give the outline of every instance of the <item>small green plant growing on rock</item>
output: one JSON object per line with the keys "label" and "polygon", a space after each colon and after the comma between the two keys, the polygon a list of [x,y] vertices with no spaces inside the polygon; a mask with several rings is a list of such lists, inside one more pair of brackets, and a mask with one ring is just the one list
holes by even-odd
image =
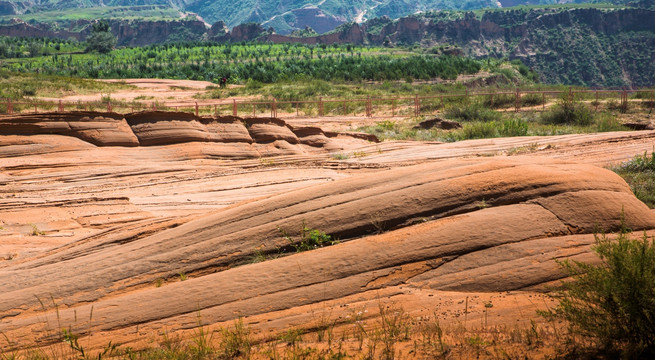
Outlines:
{"label": "small green plant growing on rock", "polygon": [[335,160],[344,160],[349,159],[349,156],[347,154],[339,153],[333,153],[335,154],[331,154],[330,157]]}
{"label": "small green plant growing on rock", "polygon": [[221,359],[249,358],[250,356],[252,345],[252,340],[250,334],[250,328],[244,325],[242,317],[234,321],[232,328],[221,328],[220,331],[221,338],[220,345],[220,352],[218,358]]}
{"label": "small green plant growing on rock", "polygon": [[336,243],[331,236],[322,231],[316,229],[312,229],[306,226],[305,222],[303,220],[301,230],[296,238],[288,234],[285,230],[278,228],[283,237],[289,242],[289,246],[299,252],[307,251],[335,244]]}
{"label": "small green plant growing on rock", "polygon": [[31,234],[32,236],[36,236],[45,235],[45,232],[40,230],[37,226],[38,225],[31,223],[33,224],[30,224],[32,228],[32,232]]}

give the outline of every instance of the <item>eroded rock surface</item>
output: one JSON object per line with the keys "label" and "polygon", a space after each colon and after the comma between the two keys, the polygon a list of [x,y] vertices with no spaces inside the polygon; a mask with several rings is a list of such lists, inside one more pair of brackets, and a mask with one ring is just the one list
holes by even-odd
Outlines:
{"label": "eroded rock surface", "polygon": [[[57,135],[72,137],[97,146],[152,146],[191,143],[209,143],[217,145],[204,145],[209,156],[223,156],[227,158],[250,158],[263,156],[296,155],[319,149],[330,151],[341,149],[336,134],[327,134],[318,128],[291,127],[282,120],[274,118],[240,118],[231,116],[213,117],[199,117],[189,113],[153,111],[122,115],[114,113],[84,112],[32,114],[22,114],[0,117],[0,135],[11,136]],[[347,135],[342,136],[369,141],[377,139],[355,134]],[[4,140],[17,145],[17,141],[37,146],[33,140]],[[47,145],[43,144],[42,152],[48,152]]]}
{"label": "eroded rock surface", "polygon": [[[655,229],[655,214],[634,197],[623,180],[610,171],[593,166],[544,161],[469,159],[425,164],[363,174],[239,204],[197,217],[191,221],[135,237],[135,229],[88,237],[32,258],[6,263],[0,269],[0,314],[2,321],[0,330],[18,342],[49,341],[48,335],[31,332],[41,326],[44,317],[55,316],[54,310],[43,311],[39,298],[54,298],[60,305],[57,317],[65,323],[74,323],[78,313],[92,312],[97,321],[80,323],[79,333],[118,333],[137,326],[166,327],[189,323],[202,310],[204,323],[212,324],[244,316],[263,314],[403,285],[418,288],[467,292],[533,289],[563,277],[553,259],[565,257],[594,261],[589,249],[595,230],[613,231],[619,228],[622,210],[628,226],[634,230]],[[303,225],[322,230],[341,240],[341,244],[252,264],[255,254],[277,254],[289,244],[281,233],[296,234]],[[182,272],[192,279],[155,288],[156,279],[172,280]]]}

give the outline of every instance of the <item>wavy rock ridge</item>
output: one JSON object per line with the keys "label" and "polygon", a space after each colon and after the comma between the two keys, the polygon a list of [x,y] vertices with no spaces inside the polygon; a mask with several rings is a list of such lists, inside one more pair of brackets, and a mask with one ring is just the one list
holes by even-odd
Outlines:
{"label": "wavy rock ridge", "polygon": [[[199,217],[195,220],[141,237],[125,232],[90,237],[29,259],[0,265],[0,331],[20,344],[47,344],[55,339],[42,331],[45,321],[75,324],[76,333],[109,336],[130,333],[129,342],[137,341],[150,331],[191,328],[197,325],[197,312],[202,312],[203,323],[213,324],[243,316],[264,314],[329,300],[336,300],[402,285],[409,288],[460,291],[502,291],[538,288],[562,277],[553,259],[567,257],[594,261],[589,248],[597,230],[613,231],[619,227],[622,210],[632,230],[655,230],[655,214],[633,196],[625,182],[611,171],[588,165],[574,165],[545,161],[472,159],[447,161],[363,174],[240,204]],[[279,229],[294,235],[303,223],[341,239],[340,244],[251,264],[257,253],[276,255],[289,244]],[[172,280],[180,273],[188,274],[191,279],[158,287],[152,285],[157,279]],[[44,308],[39,299],[48,298],[59,304],[59,309]],[[92,308],[94,321],[78,320],[78,314],[88,314]]]}
{"label": "wavy rock ridge", "polygon": [[[293,128],[280,119],[270,118],[242,118],[229,116],[217,117],[199,117],[188,113],[155,111],[121,115],[116,113],[86,112],[27,114],[0,117],[0,135],[12,136],[59,135],[73,137],[96,146],[118,146],[127,147],[167,145],[194,142],[213,143],[211,155],[215,157],[240,158],[249,158],[265,156],[301,154],[314,149],[321,149],[332,151],[341,149],[336,138],[349,136],[323,131],[318,128]],[[373,137],[366,140],[378,140]],[[12,154],[2,154],[8,157]]]}

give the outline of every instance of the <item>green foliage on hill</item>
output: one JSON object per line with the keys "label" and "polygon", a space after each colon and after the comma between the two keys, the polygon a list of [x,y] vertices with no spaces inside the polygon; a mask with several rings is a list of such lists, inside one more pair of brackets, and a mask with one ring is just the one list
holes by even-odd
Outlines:
{"label": "green foliage on hill", "polygon": [[180,20],[180,14],[178,9],[167,6],[122,6],[90,7],[76,8],[74,12],[66,8],[61,9],[55,8],[42,11],[33,11],[23,14],[11,14],[0,16],[0,23],[9,23],[15,18],[19,18],[27,22],[52,23],[60,23],[62,27],[67,29],[71,21],[82,20],[109,19],[123,19],[127,20],[138,19],[161,20]]}
{"label": "green foliage on hill", "polygon": [[51,55],[64,53],[79,52],[84,49],[81,43],[74,40],[65,40],[46,38],[26,38],[4,37],[0,37],[0,59],[11,58],[25,58],[46,55]]}
{"label": "green foliage on hill", "polygon": [[382,49],[345,46],[266,45],[262,44],[236,45],[195,44],[169,44],[158,46],[114,50],[110,55],[89,55],[75,54],[34,58],[27,61],[12,61],[9,65],[13,71],[90,78],[167,78],[204,80],[213,81],[226,75],[232,83],[250,79],[265,83],[301,78],[335,81],[422,79],[454,79],[460,74],[476,74],[483,66],[483,61],[451,56],[394,55],[387,52],[380,53]]}
{"label": "green foliage on hill", "polygon": [[93,24],[92,28],[92,32],[90,36],[86,39],[87,45],[86,52],[97,52],[105,54],[110,52],[116,44],[117,40],[115,36],[110,32],[110,27],[107,21],[100,21]]}

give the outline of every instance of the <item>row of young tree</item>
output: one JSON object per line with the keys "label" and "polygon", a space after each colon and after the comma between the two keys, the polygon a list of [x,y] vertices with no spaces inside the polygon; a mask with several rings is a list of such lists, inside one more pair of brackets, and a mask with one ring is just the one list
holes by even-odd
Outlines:
{"label": "row of young tree", "polygon": [[0,58],[4,59],[15,58],[26,58],[51,55],[59,53],[76,52],[84,50],[83,44],[73,39],[69,40],[65,40],[49,38],[28,38],[6,37],[0,37]]}
{"label": "row of young tree", "polygon": [[[223,62],[205,62],[197,61],[173,65],[166,63],[153,63],[143,62],[135,63],[123,62],[118,59],[106,62],[91,58],[84,62],[74,62],[72,56],[60,56],[55,61],[18,63],[14,64],[14,70],[20,72],[37,72],[45,74],[91,78],[165,78],[215,81],[223,77],[229,78],[231,82],[240,82],[250,79],[265,83],[270,83],[301,78],[310,78],[331,81],[339,80],[343,81],[419,79],[454,79],[460,74],[476,74],[482,67],[482,61],[468,58],[448,56],[441,57],[414,55],[405,57],[395,56],[348,56],[342,55],[337,57],[309,58],[290,58],[277,61]],[[48,57],[53,60],[58,57]]]}

